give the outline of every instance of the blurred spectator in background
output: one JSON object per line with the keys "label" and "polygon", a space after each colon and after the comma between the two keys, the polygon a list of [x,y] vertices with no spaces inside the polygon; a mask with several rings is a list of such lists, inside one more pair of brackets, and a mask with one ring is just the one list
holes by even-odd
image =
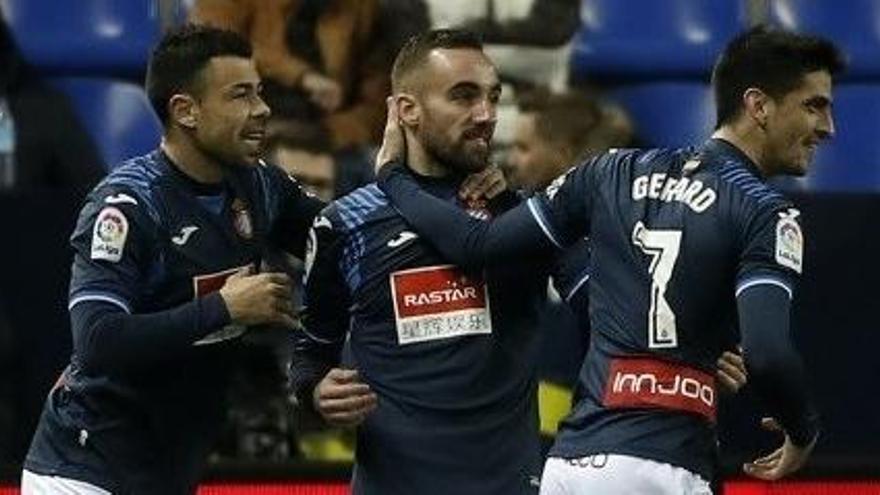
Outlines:
{"label": "blurred spectator in background", "polygon": [[[571,91],[556,94],[543,89],[537,89],[518,97],[519,113],[515,119],[512,144],[504,167],[509,184],[530,194],[544,189],[555,179],[581,160],[611,148],[627,146],[632,138],[632,127],[626,114],[617,107],[600,99],[597,95]],[[583,240],[568,249],[557,264],[540,319],[542,346],[538,365],[539,383],[539,410],[542,444],[545,453],[551,445],[560,421],[571,409],[573,390],[581,363],[589,345],[589,330],[587,284],[590,272],[589,265],[590,249],[587,241]]]}
{"label": "blurred spectator in background", "polygon": [[578,158],[600,153],[610,148],[628,146],[632,140],[633,128],[628,116],[618,107],[586,93],[572,91],[556,94],[538,89],[524,94],[519,100],[519,113],[514,124],[513,141],[505,167],[510,182],[515,187],[532,192],[547,187],[556,178],[577,162]]}
{"label": "blurred spectator in background", "polygon": [[[580,25],[580,0],[520,0],[500,2],[496,0],[483,0],[486,5],[485,16],[466,23],[464,27],[482,34],[484,43],[506,45],[521,45],[552,48],[562,46],[568,42]],[[506,5],[509,9],[512,3],[519,5],[519,16],[512,16],[503,10]],[[509,15],[504,19],[504,14]]]}
{"label": "blurred spectator in background", "polygon": [[267,156],[272,163],[279,166],[300,182],[303,187],[324,201],[328,201],[346,194],[373,181],[373,168],[359,150],[350,150],[334,151],[331,142],[321,135],[296,136],[282,133],[274,135],[267,142]]}
{"label": "blurred spectator in background", "polygon": [[0,10],[0,191],[24,191],[41,188],[52,188],[54,193],[67,192],[77,198],[82,197],[104,174],[103,161],[63,94],[50,88],[37,77],[22,57]]}
{"label": "blurred spectator in background", "polygon": [[379,0],[379,9],[380,13],[379,28],[388,54],[393,58],[410,37],[430,29],[431,23],[429,8],[425,0]]}
{"label": "blurred spectator in background", "polygon": [[264,79],[264,96],[272,111],[274,131],[296,136],[326,132],[335,150],[374,144],[381,133],[385,109],[384,99],[390,88],[388,73],[392,55],[379,37],[379,6],[376,0],[197,0],[191,14],[191,21],[233,30],[250,39],[259,71]]}
{"label": "blurred spectator in background", "polygon": [[337,166],[330,143],[319,136],[313,136],[309,139],[286,135],[276,135],[271,138],[267,145],[267,155],[270,161],[280,167],[300,182],[301,186],[324,201],[329,202],[336,196],[335,188],[337,172]]}
{"label": "blurred spectator in background", "polygon": [[531,83],[549,87],[558,91],[567,87],[571,46],[570,41],[580,25],[580,0],[428,0],[433,28],[454,27],[464,27],[481,34],[486,45],[486,52],[496,64],[503,80]]}

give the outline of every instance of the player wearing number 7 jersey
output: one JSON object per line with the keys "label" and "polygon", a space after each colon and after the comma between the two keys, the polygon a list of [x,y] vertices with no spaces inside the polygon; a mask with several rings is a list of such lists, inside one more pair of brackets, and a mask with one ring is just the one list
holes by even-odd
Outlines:
{"label": "player wearing number 7 jersey", "polygon": [[[579,165],[529,202],[489,222],[472,219],[423,193],[402,166],[393,163],[381,169],[379,183],[400,213],[449,260],[464,267],[504,264],[527,255],[540,255],[589,235],[593,249],[593,276],[590,287],[591,346],[579,377],[579,401],[562,425],[544,472],[541,494],[586,493],[708,494],[716,459],[715,424],[717,396],[712,370],[716,359],[736,338],[741,338],[752,385],[787,436],[779,451],[745,466],[748,474],[774,480],[801,467],[812,449],[818,433],[818,414],[809,399],[802,364],[789,337],[790,301],[803,265],[803,239],[799,213],[795,206],[763,181],[771,175],[803,175],[819,142],[834,134],[831,113],[831,76],[843,68],[838,50],[829,42],[816,38],[757,28],[731,41],[712,73],[719,121],[715,135],[701,146],[676,149],[630,150],[608,153]],[[379,163],[395,156],[395,124],[390,119]]]}

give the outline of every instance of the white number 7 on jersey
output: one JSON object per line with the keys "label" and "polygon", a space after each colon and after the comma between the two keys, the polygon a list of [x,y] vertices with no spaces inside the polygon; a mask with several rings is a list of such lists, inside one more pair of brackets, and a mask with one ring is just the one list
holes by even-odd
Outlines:
{"label": "white number 7 on jersey", "polygon": [[671,278],[679,254],[682,232],[678,230],[648,230],[640,220],[635,226],[632,235],[632,242],[651,258],[649,272],[652,278],[651,295],[648,319],[648,348],[672,348],[677,347],[677,337],[676,318],[673,311],[665,297],[666,287]]}

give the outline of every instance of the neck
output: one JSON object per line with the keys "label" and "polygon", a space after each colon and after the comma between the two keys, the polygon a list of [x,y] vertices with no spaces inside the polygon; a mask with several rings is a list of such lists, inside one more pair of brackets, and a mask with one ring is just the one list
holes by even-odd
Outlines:
{"label": "neck", "polygon": [[412,133],[407,131],[406,134],[407,145],[406,150],[406,157],[407,163],[412,170],[421,175],[432,177],[443,177],[448,176],[450,172],[447,167],[435,160],[424,148]]}
{"label": "neck", "polygon": [[724,125],[713,133],[712,137],[725,140],[737,148],[747,156],[757,167],[765,177],[769,177],[773,175],[772,170],[764,156],[762,143],[765,141],[765,134],[763,130],[756,126],[749,126],[732,124],[730,125]]}
{"label": "neck", "polygon": [[199,183],[212,184],[220,183],[225,178],[221,165],[214,159],[208,156],[197,147],[188,136],[183,136],[177,131],[171,130],[162,137],[161,148],[178,168],[188,176]]}

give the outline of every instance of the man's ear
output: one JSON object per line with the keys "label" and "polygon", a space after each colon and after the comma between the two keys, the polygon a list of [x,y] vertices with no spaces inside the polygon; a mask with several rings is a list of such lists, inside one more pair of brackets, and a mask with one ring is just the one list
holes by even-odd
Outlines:
{"label": "man's ear", "polygon": [[417,128],[421,121],[421,107],[414,96],[406,93],[402,93],[396,96],[398,113],[401,123],[408,128]]}
{"label": "man's ear", "polygon": [[198,125],[200,110],[198,102],[189,94],[175,94],[170,99],[168,103],[169,115],[171,121],[184,128],[191,129],[195,129]]}
{"label": "man's ear", "polygon": [[776,106],[774,101],[770,96],[760,89],[751,87],[747,89],[743,94],[743,102],[745,114],[762,129],[766,127],[767,122],[775,110]]}

